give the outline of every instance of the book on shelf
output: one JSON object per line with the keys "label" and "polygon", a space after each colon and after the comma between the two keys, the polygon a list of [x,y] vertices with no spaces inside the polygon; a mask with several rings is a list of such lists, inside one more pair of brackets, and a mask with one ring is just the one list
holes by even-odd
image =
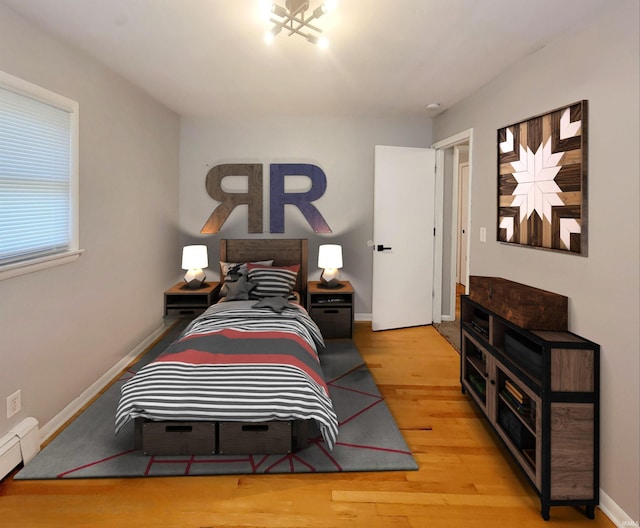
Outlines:
{"label": "book on shelf", "polygon": [[505,382],[505,388],[516,400],[522,404],[529,402],[529,397],[520,390],[519,387],[512,382],[508,378]]}
{"label": "book on shelf", "polygon": [[518,401],[508,390],[504,389],[501,392],[501,393],[505,400],[509,403],[511,407],[521,415],[528,417],[532,415],[532,409],[528,402],[523,403]]}
{"label": "book on shelf", "polygon": [[467,377],[469,381],[478,394],[484,397],[486,392],[486,381],[482,378],[478,376],[472,374]]}

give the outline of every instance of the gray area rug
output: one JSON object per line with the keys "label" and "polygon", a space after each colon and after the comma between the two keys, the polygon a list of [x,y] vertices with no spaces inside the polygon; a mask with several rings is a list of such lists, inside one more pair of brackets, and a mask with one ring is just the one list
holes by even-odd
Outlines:
{"label": "gray area rug", "polygon": [[439,323],[433,325],[436,330],[459,352],[461,351],[460,344],[460,323],[459,319],[452,321],[443,321]]}
{"label": "gray area rug", "polygon": [[146,456],[139,450],[134,450],[134,428],[132,422],[115,437],[114,432],[114,416],[123,383],[142,367],[153,359],[178,337],[183,326],[179,325],[171,330],[123,376],[113,384],[89,407],[73,421],[29,463],[16,475],[15,479],[103,478],[126,477],[243,474],[416,470],[418,467],[353,341],[328,341],[326,350],[321,353],[321,361],[339,422],[338,442],[331,453],[318,435],[307,447],[289,455],[203,456]]}

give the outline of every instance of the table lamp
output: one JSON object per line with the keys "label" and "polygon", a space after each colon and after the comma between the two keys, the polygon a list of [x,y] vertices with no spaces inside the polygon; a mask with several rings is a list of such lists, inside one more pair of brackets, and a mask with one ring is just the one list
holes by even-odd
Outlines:
{"label": "table lamp", "polygon": [[187,287],[193,289],[197,289],[202,287],[206,278],[203,268],[208,267],[208,258],[207,247],[204,245],[191,245],[183,247],[182,262],[182,269],[187,271],[184,277]]}
{"label": "table lamp", "polygon": [[335,244],[319,245],[318,260],[318,267],[323,269],[320,278],[320,286],[326,288],[337,288],[343,286],[339,281],[339,268],[342,268],[343,264],[342,253],[342,246]]}

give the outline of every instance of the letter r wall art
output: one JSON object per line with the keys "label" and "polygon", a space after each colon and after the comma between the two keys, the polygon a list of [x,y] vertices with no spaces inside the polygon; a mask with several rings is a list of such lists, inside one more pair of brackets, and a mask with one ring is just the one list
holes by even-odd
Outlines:
{"label": "letter r wall art", "polygon": [[[218,233],[234,208],[240,205],[248,205],[248,233],[263,233],[263,170],[261,164],[220,164],[210,169],[207,175],[205,184],[207,192],[214,200],[221,202],[214,210],[201,230],[201,234],[213,234]],[[284,233],[285,214],[285,205],[290,204],[296,206],[316,233],[328,233],[332,231],[320,212],[312,203],[322,197],[327,187],[326,174],[314,164],[271,164],[269,176],[270,180],[270,208],[269,212],[271,233]],[[285,180],[287,176],[304,176],[310,178],[311,186],[307,192],[285,192]],[[222,189],[222,180],[230,176],[247,177],[247,192],[228,192]]]}

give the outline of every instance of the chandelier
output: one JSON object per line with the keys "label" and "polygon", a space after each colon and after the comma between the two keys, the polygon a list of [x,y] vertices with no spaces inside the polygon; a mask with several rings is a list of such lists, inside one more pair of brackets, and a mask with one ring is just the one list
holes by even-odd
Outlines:
{"label": "chandelier", "polygon": [[288,36],[299,35],[311,43],[323,48],[328,47],[328,41],[324,38],[320,36],[323,30],[311,23],[334,8],[338,0],[327,0],[323,2],[317,7],[307,17],[307,12],[309,9],[310,0],[285,0],[285,8],[275,3],[271,4],[269,21],[273,24],[273,28],[266,32],[264,38],[265,42],[269,44],[273,42],[276,36],[284,29],[288,34]]}

